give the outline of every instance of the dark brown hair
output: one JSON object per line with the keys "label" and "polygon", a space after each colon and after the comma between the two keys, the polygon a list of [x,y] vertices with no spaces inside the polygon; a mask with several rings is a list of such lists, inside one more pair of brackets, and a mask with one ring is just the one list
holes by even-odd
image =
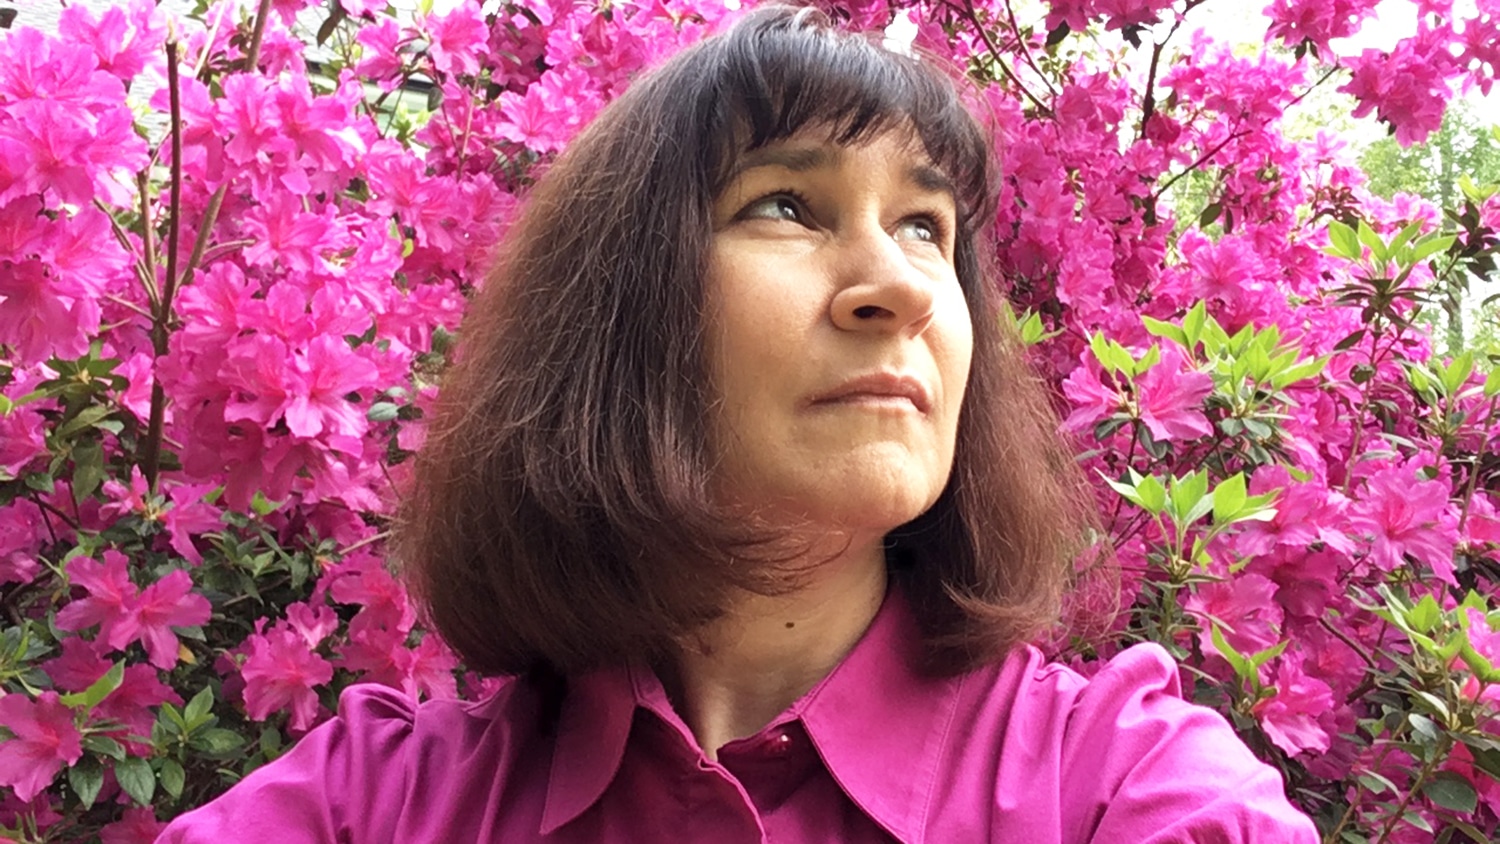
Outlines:
{"label": "dark brown hair", "polygon": [[772,566],[753,563],[759,536],[715,507],[708,490],[715,460],[708,430],[715,398],[707,373],[704,292],[713,202],[738,156],[813,127],[855,144],[887,131],[912,132],[953,185],[961,222],[954,263],[973,316],[975,345],[950,481],[931,510],[891,534],[893,576],[903,583],[926,633],[933,671],[957,671],[989,659],[1054,622],[1080,536],[1078,469],[1055,433],[1056,420],[1011,331],[1003,330],[984,249],[991,213],[991,142],[960,100],[956,83],[933,62],[887,51],[866,37],[838,32],[817,12],[781,8],[756,12],[640,79],[575,140],[538,183],[504,245],[498,267],[472,304],[398,520],[397,550],[424,615],[473,670],[503,674],[542,670],[565,674],[668,652],[675,640],[720,612],[735,589],[778,589]]}

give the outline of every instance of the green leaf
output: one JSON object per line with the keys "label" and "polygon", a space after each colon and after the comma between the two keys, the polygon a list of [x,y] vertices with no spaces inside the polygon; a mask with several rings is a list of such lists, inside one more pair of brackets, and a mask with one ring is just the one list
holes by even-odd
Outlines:
{"label": "green leaf", "polygon": [[257,491],[254,495],[251,502],[251,508],[254,513],[259,516],[264,517],[280,508],[283,502],[274,502],[267,499],[262,491]]}
{"label": "green leaf", "polygon": [[399,408],[396,404],[388,402],[374,402],[367,411],[367,419],[372,422],[388,422],[397,419]]}
{"label": "green leaf", "polygon": [[1422,221],[1418,220],[1410,223],[1401,230],[1392,240],[1389,247],[1390,253],[1394,255],[1399,253],[1402,248],[1414,237],[1419,233],[1424,224]]}
{"label": "green leaf", "polygon": [[156,786],[156,778],[148,761],[138,757],[130,757],[115,763],[114,768],[116,778],[123,790],[140,805],[149,806],[154,795]]}
{"label": "green leaf", "polygon": [[1422,633],[1431,633],[1437,626],[1442,619],[1443,612],[1433,597],[1427,593],[1407,612],[1407,622],[1413,630]]}
{"label": "green leaf", "polygon": [[83,736],[81,743],[84,748],[97,754],[116,760],[124,759],[126,755],[124,747],[116,740],[107,736],[95,734]]}
{"label": "green leaf", "polygon": [[1262,650],[1250,656],[1250,662],[1257,669],[1263,666],[1272,659],[1280,656],[1290,644],[1290,639],[1281,641],[1277,644]]}
{"label": "green leaf", "polygon": [[1415,244],[1411,256],[1412,264],[1418,264],[1438,253],[1446,252],[1456,242],[1456,237],[1452,235],[1433,235],[1422,239]]}
{"label": "green leaf", "polygon": [[1443,385],[1448,395],[1456,395],[1462,388],[1474,370],[1474,358],[1471,352],[1465,351],[1454,358],[1449,364],[1441,367],[1441,377]]}
{"label": "green leaf", "polygon": [[185,772],[180,763],[173,759],[163,759],[159,775],[162,786],[174,800],[180,798],[185,784]]}
{"label": "green leaf", "polygon": [[1259,681],[1255,666],[1232,646],[1223,635],[1219,624],[1210,621],[1210,633],[1212,642],[1215,647],[1235,671],[1237,677],[1243,681],[1257,685]]}
{"label": "green leaf", "polygon": [[104,459],[101,443],[96,440],[89,440],[75,445],[72,451],[72,459],[74,464],[73,483],[72,489],[75,502],[80,504],[97,490],[105,478]]}
{"label": "green leaf", "polygon": [[1169,509],[1175,523],[1181,526],[1189,525],[1208,513],[1212,510],[1213,502],[1208,490],[1208,477],[1206,472],[1198,471],[1172,481],[1169,490],[1169,496],[1171,505]]}
{"label": "green leaf", "polygon": [[1207,317],[1206,310],[1206,305],[1203,301],[1199,301],[1182,317],[1182,328],[1187,342],[1187,346],[1190,350],[1198,345],[1201,339]]}
{"label": "green leaf", "polygon": [[210,716],[210,711],[214,701],[214,694],[211,687],[205,687],[196,694],[188,703],[183,713],[183,718],[187,730],[191,731],[197,727]]}
{"label": "green leaf", "polygon": [[1423,743],[1436,744],[1439,740],[1439,730],[1437,726],[1429,717],[1411,711],[1407,716],[1407,720],[1415,733]]}
{"label": "green leaf", "polygon": [[1362,220],[1358,223],[1357,238],[1359,242],[1370,249],[1375,260],[1382,264],[1388,261],[1390,256],[1386,244],[1374,230]]}
{"label": "green leaf", "polygon": [[72,708],[83,708],[90,711],[123,683],[124,662],[116,662],[107,672],[82,692],[65,695],[60,698],[63,704]]}
{"label": "green leaf", "polygon": [[239,748],[245,741],[244,737],[233,731],[222,728],[209,728],[194,736],[192,742],[193,746],[198,747],[209,753],[218,754],[227,753]]}
{"label": "green leaf", "polygon": [[1413,691],[1416,697],[1426,704],[1429,709],[1436,715],[1446,723],[1451,717],[1449,709],[1445,701],[1429,692],[1418,689]]}
{"label": "green leaf", "polygon": [[103,782],[103,770],[98,761],[90,757],[84,757],[68,769],[68,781],[71,788],[78,797],[84,809],[91,807],[97,798]]}
{"label": "green leaf", "polygon": [[84,408],[71,419],[59,426],[55,432],[56,437],[64,439],[71,437],[88,428],[93,427],[110,415],[112,411],[110,407],[101,405],[93,405]]}
{"label": "green leaf", "polygon": [[1357,261],[1361,255],[1359,240],[1353,229],[1337,220],[1329,222],[1328,232],[1331,248],[1335,256],[1345,258],[1352,261]]}
{"label": "green leaf", "polygon": [[1483,391],[1485,398],[1493,398],[1497,395],[1500,395],[1500,366],[1490,372],[1484,384]]}
{"label": "green leaf", "polygon": [[1462,814],[1473,813],[1477,807],[1477,793],[1473,786],[1461,775],[1450,771],[1440,771],[1423,786],[1422,792],[1437,805],[1449,810]]}
{"label": "green leaf", "polygon": [[1244,507],[1246,500],[1246,483],[1243,473],[1237,473],[1217,485],[1212,494],[1213,523],[1221,525],[1231,523]]}
{"label": "green leaf", "polygon": [[1186,333],[1183,328],[1175,324],[1155,319],[1148,316],[1142,316],[1142,322],[1149,333],[1155,336],[1172,340],[1184,348],[1188,347],[1188,341]]}
{"label": "green leaf", "polygon": [[1108,372],[1112,373],[1116,371],[1116,367],[1112,366],[1110,362],[1112,358],[1109,351],[1107,338],[1100,332],[1095,332],[1090,338],[1090,348],[1097,362]]}
{"label": "green leaf", "polygon": [[1140,478],[1136,485],[1140,507],[1153,515],[1160,514],[1165,507],[1167,498],[1166,489],[1158,478],[1154,475]]}

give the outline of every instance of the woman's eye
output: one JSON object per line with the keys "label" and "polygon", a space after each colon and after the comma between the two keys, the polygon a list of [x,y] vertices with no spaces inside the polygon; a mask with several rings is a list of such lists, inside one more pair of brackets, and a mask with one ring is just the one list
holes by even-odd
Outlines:
{"label": "woman's eye", "polygon": [[803,222],[804,215],[800,205],[794,198],[784,195],[775,195],[758,200],[745,208],[740,216],[747,219],[753,218],[762,219],[783,220],[793,222]]}
{"label": "woman's eye", "polygon": [[939,228],[933,221],[925,218],[914,218],[903,221],[899,224],[895,234],[897,239],[906,240],[914,240],[935,243],[939,241]]}

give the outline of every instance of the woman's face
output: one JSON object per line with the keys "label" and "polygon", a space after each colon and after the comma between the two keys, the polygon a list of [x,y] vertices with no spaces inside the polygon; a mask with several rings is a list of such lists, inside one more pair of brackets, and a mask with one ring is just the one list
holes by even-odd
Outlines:
{"label": "woman's face", "polygon": [[888,133],[862,145],[840,146],[818,133],[806,132],[743,156],[715,205],[709,283],[713,378],[722,402],[714,431],[720,460],[715,491],[730,504],[840,529],[882,534],[920,514],[934,502],[947,482],[972,349],[971,316],[954,271],[955,204],[945,178],[905,133]]}

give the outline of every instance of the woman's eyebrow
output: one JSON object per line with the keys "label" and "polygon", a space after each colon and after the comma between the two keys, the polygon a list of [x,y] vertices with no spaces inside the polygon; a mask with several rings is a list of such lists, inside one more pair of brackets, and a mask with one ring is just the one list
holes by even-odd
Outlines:
{"label": "woman's eyebrow", "polygon": [[835,166],[842,150],[823,146],[809,147],[796,147],[776,146],[759,148],[746,153],[737,161],[730,174],[730,181],[749,170],[761,167],[776,166],[795,172],[806,172]]}
{"label": "woman's eyebrow", "polygon": [[933,165],[912,165],[907,170],[906,177],[909,182],[926,192],[939,193],[955,195],[955,187],[951,178],[940,169]]}
{"label": "woman's eyebrow", "polygon": [[[843,152],[842,148],[825,146],[803,147],[774,146],[758,148],[742,155],[731,171],[728,181],[732,181],[747,171],[762,167],[773,166],[800,173],[837,166]],[[924,192],[954,195],[955,189],[953,181],[939,168],[930,164],[914,164],[906,169],[905,180]]]}

